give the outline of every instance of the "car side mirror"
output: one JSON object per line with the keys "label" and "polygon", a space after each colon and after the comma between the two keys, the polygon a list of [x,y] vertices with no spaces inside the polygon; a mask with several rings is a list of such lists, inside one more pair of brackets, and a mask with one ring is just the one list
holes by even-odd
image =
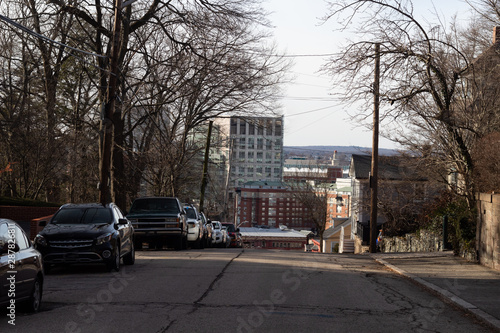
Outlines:
{"label": "car side mirror", "polygon": [[128,224],[128,220],[126,219],[121,218],[118,220],[118,224],[121,225],[126,225]]}
{"label": "car side mirror", "polygon": [[238,228],[237,227],[236,232],[240,232],[240,228]]}

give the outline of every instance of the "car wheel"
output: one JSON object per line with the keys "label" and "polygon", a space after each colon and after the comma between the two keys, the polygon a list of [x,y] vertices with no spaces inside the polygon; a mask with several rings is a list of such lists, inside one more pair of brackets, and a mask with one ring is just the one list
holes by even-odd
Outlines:
{"label": "car wheel", "polygon": [[40,308],[41,304],[43,285],[42,279],[40,277],[36,277],[30,296],[28,300],[25,304],[27,312],[38,312]]}
{"label": "car wheel", "polygon": [[110,261],[109,262],[108,260],[107,267],[110,271],[114,270],[118,272],[120,269],[120,244],[118,243],[116,247],[116,249],[114,255]]}
{"label": "car wheel", "polygon": [[135,246],[133,242],[131,244],[131,248],[130,252],[123,257],[123,263],[126,265],[133,265],[135,262]]}

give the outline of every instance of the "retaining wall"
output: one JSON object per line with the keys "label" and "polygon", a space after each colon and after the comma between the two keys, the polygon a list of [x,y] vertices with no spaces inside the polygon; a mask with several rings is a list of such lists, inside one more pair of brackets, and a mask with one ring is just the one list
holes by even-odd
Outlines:
{"label": "retaining wall", "polygon": [[500,194],[480,194],[478,197],[478,212],[479,210],[476,237],[476,248],[479,262],[484,265],[500,271]]}
{"label": "retaining wall", "polygon": [[383,238],[379,245],[381,252],[392,252],[390,253],[399,252],[434,252],[443,250],[443,243],[442,236],[433,233],[428,231],[423,230],[418,234],[408,234],[402,237]]}

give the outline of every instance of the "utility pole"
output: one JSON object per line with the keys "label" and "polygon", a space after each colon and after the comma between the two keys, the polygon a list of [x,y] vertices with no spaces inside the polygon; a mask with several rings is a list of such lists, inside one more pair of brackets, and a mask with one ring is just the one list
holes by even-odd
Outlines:
{"label": "utility pole", "polygon": [[213,123],[213,121],[209,121],[208,133],[207,136],[205,154],[204,159],[203,170],[201,186],[200,205],[199,210],[200,208],[200,212],[203,212],[204,208],[204,200],[207,182],[208,182],[208,167],[209,153],[211,141],[211,135]]}
{"label": "utility pole", "polygon": [[110,179],[112,160],[113,132],[113,124],[112,120],[114,114],[117,95],[118,76],[119,76],[118,64],[121,39],[121,18],[122,0],[115,0],[115,7],[112,46],[109,70],[108,88],[107,89],[102,117],[102,125],[103,137],[101,151],[101,158],[99,168],[100,172],[99,195],[99,202],[103,204],[111,202]]}
{"label": "utility pole", "polygon": [[376,241],[378,232],[377,227],[378,181],[378,157],[379,135],[379,103],[380,95],[379,97],[380,74],[380,43],[375,43],[375,69],[373,89],[374,95],[373,126],[372,162],[371,163],[370,184],[371,200],[370,207],[371,205],[370,218],[370,242],[369,249],[370,253],[375,253],[377,249]]}

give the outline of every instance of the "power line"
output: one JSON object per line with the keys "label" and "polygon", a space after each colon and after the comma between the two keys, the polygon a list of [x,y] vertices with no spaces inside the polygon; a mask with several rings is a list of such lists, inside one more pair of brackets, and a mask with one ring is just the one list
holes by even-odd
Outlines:
{"label": "power line", "polygon": [[291,58],[310,57],[325,57],[334,56],[337,54],[333,53],[328,53],[330,54],[304,54],[286,55],[279,55],[271,54],[270,56],[274,57],[287,58]]}
{"label": "power line", "polygon": [[331,108],[337,106],[335,105],[332,105],[325,107],[311,110],[298,113],[289,115],[285,115],[285,117],[291,117],[300,115],[307,114],[320,111]]}
{"label": "power line", "polygon": [[80,53],[101,58],[107,58],[107,56],[105,56],[85,51],[78,49],[62,43],[56,41],[42,35],[14,21],[9,18],[2,15],[0,15],[0,19],[9,24],[35,37],[43,40],[52,44],[55,44],[72,50]]}
{"label": "power line", "polygon": [[323,97],[300,97],[286,96],[282,96],[283,99],[293,100],[300,101],[320,101],[331,102],[335,100],[335,98]]}
{"label": "power line", "polygon": [[294,133],[298,132],[305,129],[306,128],[316,123],[334,115],[334,113],[330,113],[332,114],[325,115],[325,116],[318,119],[301,127],[301,128],[295,130]]}

